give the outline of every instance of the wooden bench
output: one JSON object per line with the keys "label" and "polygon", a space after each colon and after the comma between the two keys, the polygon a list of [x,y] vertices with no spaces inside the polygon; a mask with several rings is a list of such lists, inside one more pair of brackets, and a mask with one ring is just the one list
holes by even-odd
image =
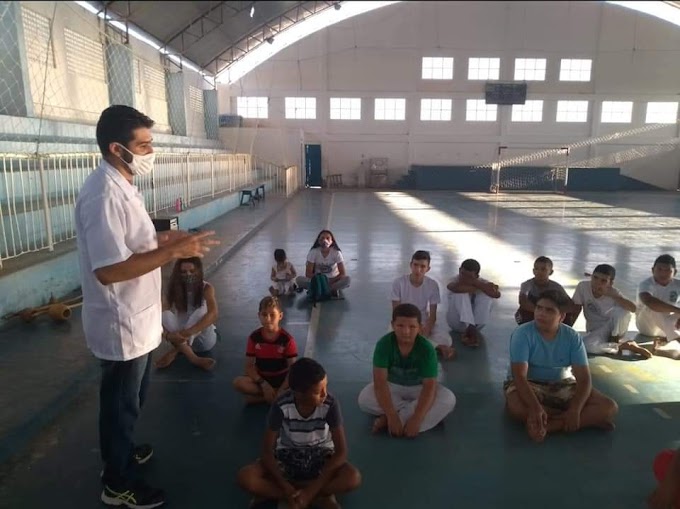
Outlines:
{"label": "wooden bench", "polygon": [[[251,187],[247,187],[240,190],[240,206],[245,205],[254,205],[257,201],[265,199],[265,183],[256,184]],[[248,199],[244,204],[244,199],[247,195]]]}

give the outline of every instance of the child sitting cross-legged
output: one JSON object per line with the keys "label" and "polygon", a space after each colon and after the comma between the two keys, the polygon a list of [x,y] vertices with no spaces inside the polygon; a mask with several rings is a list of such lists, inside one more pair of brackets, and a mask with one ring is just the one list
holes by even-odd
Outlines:
{"label": "child sitting cross-legged", "polygon": [[297,356],[297,347],[294,338],[280,326],[280,322],[283,317],[280,301],[275,297],[264,297],[260,302],[258,316],[262,326],[249,335],[246,351],[246,357],[245,376],[236,377],[233,382],[234,388],[246,396],[246,403],[253,404],[266,402],[271,404],[277,396],[288,388],[287,378],[290,365],[294,362]]}
{"label": "child sitting cross-legged", "polygon": [[373,382],[363,389],[358,398],[358,404],[364,412],[377,416],[373,425],[373,432],[388,430],[391,435],[397,437],[404,436],[412,438],[436,426],[454,409],[456,401],[454,394],[448,389],[437,382],[438,367],[436,351],[428,339],[419,334],[422,323],[420,310],[414,304],[399,304],[393,309],[392,322],[393,331],[381,338],[375,348],[373,358]]}
{"label": "child sitting cross-legged", "polygon": [[238,483],[242,488],[255,496],[251,507],[266,500],[285,500],[290,509],[304,509],[311,506],[323,509],[340,509],[334,495],[355,490],[361,483],[361,476],[358,470],[347,461],[347,447],[339,401],[327,392],[328,381],[324,368],[311,358],[301,358],[291,366],[289,374],[289,389],[280,395],[270,409],[260,457],[257,461],[241,469],[238,474]]}

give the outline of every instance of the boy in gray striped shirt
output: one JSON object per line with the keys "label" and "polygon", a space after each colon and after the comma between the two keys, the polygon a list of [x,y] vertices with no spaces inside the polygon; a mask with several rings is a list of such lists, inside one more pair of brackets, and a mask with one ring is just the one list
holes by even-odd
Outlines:
{"label": "boy in gray striped shirt", "polygon": [[322,509],[335,509],[340,508],[334,495],[356,489],[361,484],[361,476],[358,470],[347,462],[347,448],[339,401],[327,392],[327,378],[324,368],[311,358],[301,358],[291,366],[289,373],[289,390],[283,393],[273,404],[269,412],[260,460],[241,469],[238,475],[238,481],[242,488],[255,495],[255,503],[266,500],[286,500],[291,509],[303,509],[313,505]]}

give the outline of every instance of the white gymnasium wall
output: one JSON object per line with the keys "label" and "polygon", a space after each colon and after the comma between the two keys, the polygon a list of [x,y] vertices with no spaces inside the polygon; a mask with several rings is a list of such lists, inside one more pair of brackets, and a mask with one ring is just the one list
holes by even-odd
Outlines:
{"label": "white gymnasium wall", "polygon": [[[41,40],[34,47],[33,57],[27,58],[29,80],[33,103],[34,116],[42,116],[49,119],[90,124],[96,122],[102,110],[109,106],[108,80],[106,72],[103,27],[95,15],[86,11],[72,2],[21,2],[23,9],[28,9],[38,16],[37,22],[41,26],[52,21],[53,52],[48,56],[45,51],[45,42]],[[171,133],[168,117],[168,104],[163,65],[158,51],[131,37],[129,47],[134,56],[133,62],[135,78],[135,107],[156,120],[156,132]],[[210,87],[198,73],[184,69],[184,105],[187,124],[187,137],[205,138],[202,90]],[[85,44],[78,47],[81,52],[67,51],[66,32],[77,33],[78,40]],[[69,61],[84,64],[75,66],[69,65]],[[31,46],[31,40],[26,40],[27,47]]]}
{"label": "white gymnasium wall", "polygon": [[[520,147],[558,147],[574,142],[644,126],[646,101],[677,101],[680,82],[680,29],[664,21],[601,2],[402,2],[345,21],[314,34],[273,57],[232,86],[219,86],[220,113],[236,113],[236,96],[269,96],[269,119],[257,121],[260,137],[269,129],[303,129],[305,143],[322,143],[324,174],[343,173],[349,183],[356,181],[364,160],[373,157],[389,157],[390,181],[395,181],[413,164],[484,164],[495,160],[499,146]],[[510,122],[510,107],[499,107],[497,122],[465,122],[465,99],[483,99],[484,81],[467,80],[468,57],[499,57],[501,61],[500,81],[513,81],[514,58],[547,58],[546,82],[529,82],[528,99],[544,99],[543,121],[539,123]],[[675,189],[680,165],[680,152],[676,149],[661,156],[642,157],[618,164],[626,175],[660,186]],[[644,154],[659,141],[678,138],[677,124],[649,134],[633,136],[580,149],[572,154],[572,160],[600,157],[638,147],[637,153]],[[449,81],[421,81],[421,58],[425,56],[454,56],[454,78]],[[560,58],[593,58],[593,72],[591,82],[562,82],[558,81]],[[633,121],[629,124],[600,124],[600,105],[603,100],[634,100]],[[406,97],[406,121],[373,121],[373,100],[377,97]],[[420,98],[453,98],[453,113],[451,122],[420,122]],[[362,119],[357,121],[329,120],[329,97],[362,97]],[[317,97],[317,120],[288,120],[284,118],[284,98],[290,96]],[[557,99],[589,100],[589,115],[586,123],[559,123],[555,121]]]}

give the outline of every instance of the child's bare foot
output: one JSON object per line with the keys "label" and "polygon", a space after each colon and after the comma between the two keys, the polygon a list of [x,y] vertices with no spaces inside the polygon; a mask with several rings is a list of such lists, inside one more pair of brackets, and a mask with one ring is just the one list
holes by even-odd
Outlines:
{"label": "child's bare foot", "polygon": [[276,289],[272,286],[269,287],[269,292],[272,296],[277,297],[279,294],[278,290]]}
{"label": "child's bare foot", "polygon": [[175,360],[178,354],[177,350],[174,349],[167,352],[159,359],[155,363],[156,368],[161,369],[165,368],[171,365]]}
{"label": "child's bare foot", "polygon": [[532,441],[538,443],[542,443],[545,438],[547,433],[546,429],[542,427],[538,427],[534,425],[528,420],[526,423],[526,429],[528,434]]}
{"label": "child's bare foot", "polygon": [[627,342],[619,345],[619,352],[624,351],[629,351],[635,354],[639,355],[645,359],[648,359],[654,356],[653,355],[652,352],[643,347],[639,346],[636,342]]}
{"label": "child's bare foot", "polygon": [[475,348],[479,347],[479,337],[477,332],[466,331],[461,338],[461,342],[466,346],[470,347]]}
{"label": "child's bare foot", "polygon": [[600,425],[596,426],[605,431],[613,431],[616,427],[614,423],[615,422],[608,421],[603,421]]}
{"label": "child's bare foot", "polygon": [[327,496],[321,496],[316,498],[311,504],[319,509],[342,509],[334,495],[329,495]]}
{"label": "child's bare foot", "polygon": [[451,360],[455,358],[457,353],[454,347],[446,345],[437,345],[436,350],[442,358],[444,360]]}
{"label": "child's bare foot", "polygon": [[266,401],[263,396],[258,396],[246,395],[245,397],[245,401],[247,405],[255,405],[265,403]]}
{"label": "child's bare foot", "polygon": [[386,429],[388,425],[388,421],[386,415],[381,415],[374,420],[372,428],[372,433],[376,434]]}
{"label": "child's bare foot", "polygon": [[201,357],[197,357],[192,363],[196,366],[206,371],[212,371],[216,363],[215,359]]}

